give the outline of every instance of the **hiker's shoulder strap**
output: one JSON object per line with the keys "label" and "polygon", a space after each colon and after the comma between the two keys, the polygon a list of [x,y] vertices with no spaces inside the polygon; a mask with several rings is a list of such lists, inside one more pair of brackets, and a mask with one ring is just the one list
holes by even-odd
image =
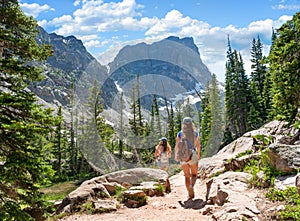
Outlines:
{"label": "hiker's shoulder strap", "polygon": [[182,138],[182,131],[179,131],[177,135],[179,138]]}

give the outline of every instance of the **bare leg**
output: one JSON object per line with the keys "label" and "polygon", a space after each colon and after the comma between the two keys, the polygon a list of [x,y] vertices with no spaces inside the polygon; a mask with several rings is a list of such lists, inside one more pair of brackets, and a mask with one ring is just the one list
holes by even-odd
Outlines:
{"label": "bare leg", "polygon": [[[195,198],[194,197],[194,191],[192,181],[193,183],[193,179],[190,178],[192,177],[191,170],[191,166],[187,164],[183,164],[185,165],[182,165],[183,173],[184,171],[185,180],[186,190],[187,188],[189,199]],[[195,177],[194,180],[196,180]]]}
{"label": "bare leg", "polygon": [[181,166],[184,173],[185,179],[185,183],[187,190],[188,190],[191,183],[191,176],[190,169],[188,164],[185,164],[181,165]]}
{"label": "bare leg", "polygon": [[190,166],[191,170],[191,183],[193,187],[195,185],[198,173],[198,166],[196,163],[195,165],[192,165]]}

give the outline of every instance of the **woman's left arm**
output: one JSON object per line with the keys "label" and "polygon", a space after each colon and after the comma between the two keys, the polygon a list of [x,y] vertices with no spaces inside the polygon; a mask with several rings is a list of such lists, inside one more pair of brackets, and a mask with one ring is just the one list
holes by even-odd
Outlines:
{"label": "woman's left arm", "polygon": [[196,145],[198,157],[198,160],[200,160],[200,150],[201,152],[200,138],[198,134],[197,138]]}

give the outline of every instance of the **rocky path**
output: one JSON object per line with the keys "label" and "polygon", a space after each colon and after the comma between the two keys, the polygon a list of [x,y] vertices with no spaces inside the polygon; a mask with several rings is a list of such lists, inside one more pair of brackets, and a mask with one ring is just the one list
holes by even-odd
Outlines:
{"label": "rocky path", "polygon": [[154,221],[191,221],[198,220],[205,221],[211,218],[202,214],[203,209],[205,205],[206,184],[203,180],[197,179],[195,187],[195,198],[192,200],[187,200],[187,192],[185,188],[184,181],[184,177],[182,173],[181,173],[171,177],[170,176],[171,192],[162,197],[152,197],[148,199],[148,204],[139,208],[129,208],[125,207],[121,208],[114,212],[101,214],[89,215],[72,215],[59,220],[62,221],[75,221],[73,220],[82,221],[116,221],[114,220],[123,221],[145,221],[149,220]]}

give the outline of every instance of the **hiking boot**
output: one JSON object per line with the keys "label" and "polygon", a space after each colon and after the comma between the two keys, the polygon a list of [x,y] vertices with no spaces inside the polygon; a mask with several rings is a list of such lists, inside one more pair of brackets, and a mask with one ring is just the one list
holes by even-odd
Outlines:
{"label": "hiking boot", "polygon": [[193,186],[190,186],[188,190],[188,193],[189,197],[187,198],[192,199],[195,197],[194,190]]}

